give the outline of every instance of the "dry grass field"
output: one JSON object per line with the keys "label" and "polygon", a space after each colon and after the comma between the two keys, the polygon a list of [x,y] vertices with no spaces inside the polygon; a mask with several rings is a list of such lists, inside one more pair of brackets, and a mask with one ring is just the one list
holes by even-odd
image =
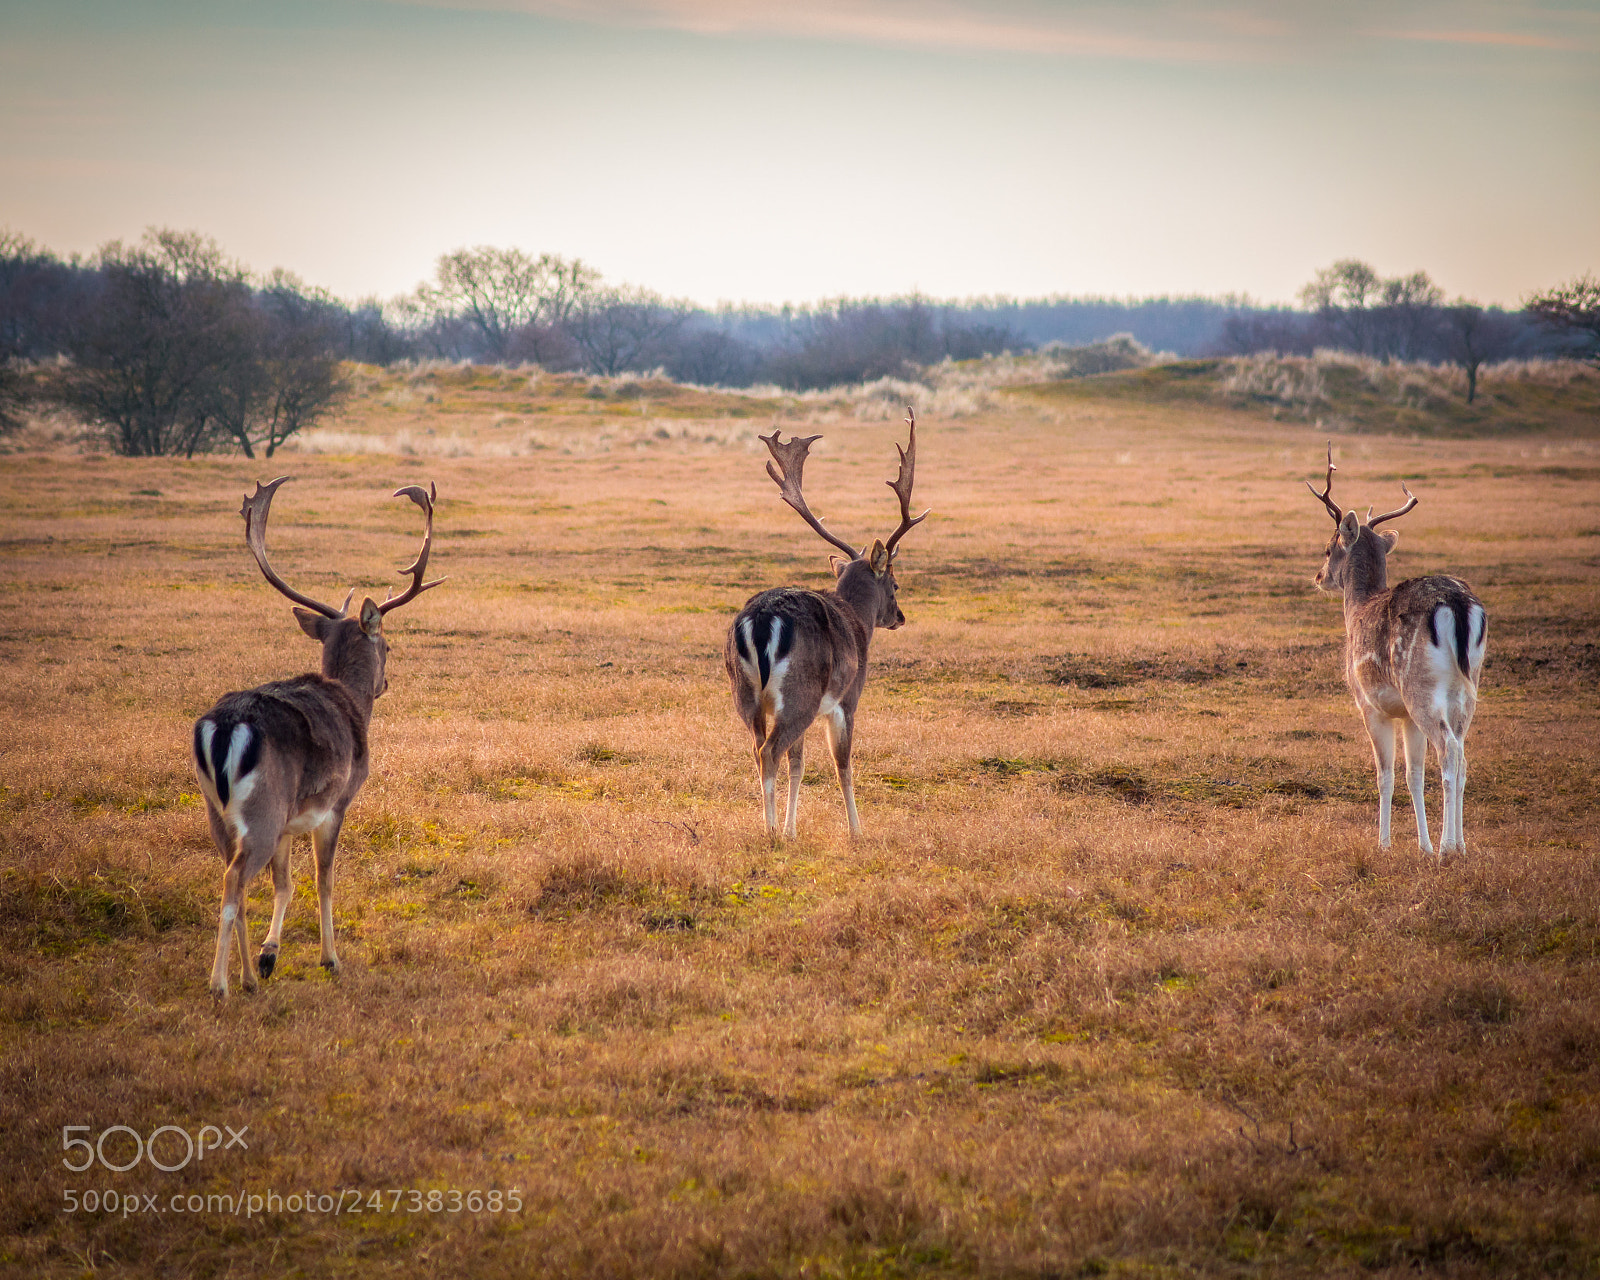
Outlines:
{"label": "dry grass field", "polygon": [[[862,540],[891,529],[894,422],[815,401],[546,381],[536,406],[507,379],[464,374],[373,385],[309,450],[271,460],[134,461],[59,452],[1,457],[0,1110],[8,1174],[0,1188],[0,1268],[20,1275],[935,1276],[1573,1274],[1600,1272],[1600,433],[1335,437],[1336,499],[1391,506],[1405,477],[1422,504],[1401,522],[1395,576],[1447,571],[1471,580],[1490,610],[1489,661],[1467,753],[1466,856],[1440,867],[1420,855],[1401,785],[1391,850],[1379,851],[1369,746],[1339,677],[1340,607],[1310,588],[1330,523],[1301,481],[1319,476],[1324,436],[1264,412],[1071,388],[1008,391],[999,407],[921,420],[917,499],[935,513],[902,544],[903,631],[880,634],[857,726],[857,790],[866,836],[853,843],[815,730],[796,842],[764,839],[753,763],[721,669],[722,634],[743,599],[766,585],[828,583],[826,549],[776,497],[755,431],[819,424],[807,490],[835,530]],[[334,897],[344,973],[319,970],[309,850],[301,847],[279,971],[260,990],[215,1005],[206,992],[221,877],[187,755],[191,724],[221,693],[312,668],[317,655],[244,550],[238,502],[252,482],[289,471],[270,534],[276,568],[313,596],[383,589],[416,549],[416,509],[389,492],[431,478],[441,493],[433,568],[450,581],[390,618],[390,689],[373,716],[374,771],[345,824]],[[178,1170],[68,1171],[67,1125],[123,1165],[159,1127],[247,1131]],[[269,877],[249,897],[253,940],[267,927]],[[167,1131],[149,1153],[177,1165],[187,1139]]]}

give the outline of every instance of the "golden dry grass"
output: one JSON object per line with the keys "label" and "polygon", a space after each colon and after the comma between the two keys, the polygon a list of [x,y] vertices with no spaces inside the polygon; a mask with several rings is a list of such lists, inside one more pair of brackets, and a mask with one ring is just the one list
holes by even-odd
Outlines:
{"label": "golden dry grass", "polygon": [[[0,1194],[0,1260],[17,1274],[799,1276],[1593,1272],[1600,1263],[1600,749],[1600,494],[1592,441],[1342,439],[1337,497],[1384,503],[1405,476],[1423,502],[1403,523],[1397,573],[1455,572],[1475,583],[1492,616],[1484,691],[1468,747],[1467,856],[1440,870],[1419,855],[1402,795],[1393,850],[1377,851],[1369,748],[1338,678],[1339,607],[1310,590],[1327,520],[1300,482],[1319,473],[1322,437],[1226,409],[1019,394],[1008,411],[924,422],[917,495],[936,512],[903,546],[904,631],[880,635],[858,725],[858,791],[867,837],[852,845],[819,739],[813,741],[797,842],[766,843],[746,736],[733,715],[719,656],[724,627],[748,593],[779,582],[826,583],[826,550],[782,505],[762,473],[754,426],[705,392],[676,419],[696,429],[598,438],[589,404],[546,417],[547,447],[493,457],[494,417],[473,405],[354,406],[338,431],[457,433],[479,456],[306,455],[262,464],[17,455],[0,460],[5,662],[0,887],[0,1108],[11,1174]],[[377,587],[414,549],[415,509],[386,495],[400,483],[438,480],[436,568],[451,580],[391,619],[391,689],[373,719],[374,772],[346,824],[335,902],[344,975],[322,975],[305,850],[278,972],[259,993],[214,1006],[205,991],[220,880],[186,754],[191,723],[220,693],[311,667],[316,655],[243,551],[238,495],[279,470],[299,477],[279,495],[272,538],[276,567],[314,596]],[[67,1188],[170,1196],[517,1189],[521,1211],[308,1213],[63,1213]],[[807,468],[815,507],[854,538],[891,527],[892,424],[839,419]],[[250,1145],[173,1172],[67,1173],[63,1125],[155,1127],[248,1124]],[[251,896],[252,937],[265,930],[266,881]]]}

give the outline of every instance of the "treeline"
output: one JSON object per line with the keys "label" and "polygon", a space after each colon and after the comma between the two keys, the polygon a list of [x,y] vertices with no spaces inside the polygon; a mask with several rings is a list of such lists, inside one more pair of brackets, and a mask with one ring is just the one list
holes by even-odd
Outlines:
{"label": "treeline", "polygon": [[1126,332],[1150,349],[1180,355],[1303,354],[1331,346],[1379,358],[1455,363],[1467,370],[1470,400],[1481,364],[1513,357],[1600,354],[1600,284],[1589,277],[1537,296],[1517,313],[1452,301],[1422,272],[1386,280],[1355,259],[1335,263],[1304,288],[1301,310],[1257,307],[1244,298],[1074,299],[841,299],[805,307],[705,309],[634,286],[612,285],[580,260],[484,246],[441,256],[432,279],[401,299],[345,303],[280,271],[258,279],[199,233],[152,229],[137,244],[109,243],[88,259],[63,260],[15,234],[0,231],[0,430],[16,425],[27,402],[64,408],[99,432],[121,454],[150,455],[233,449],[271,454],[285,439],[334,410],[346,390],[339,370],[346,361],[382,365],[430,358],[546,367],[605,375],[660,369],[677,381],[733,387],[765,383],[800,390],[917,374],[926,365],[1061,344],[1077,347]]}
{"label": "treeline", "polygon": [[[60,407],[101,433],[116,452],[133,456],[184,455],[236,448],[253,457],[259,448],[269,457],[285,439],[329,413],[346,391],[339,367],[344,360],[388,362],[405,353],[376,305],[348,307],[280,272],[258,281],[199,234],[159,230],[132,246],[116,241],[102,247],[91,262],[65,262],[12,234],[0,237],[0,429],[16,425],[25,407]],[[22,376],[22,362],[45,363],[31,378]]]}
{"label": "treeline", "polygon": [[1478,371],[1484,364],[1519,358],[1600,358],[1600,288],[1590,276],[1531,297],[1521,311],[1508,311],[1463,299],[1447,302],[1445,292],[1423,271],[1386,279],[1361,260],[1344,259],[1321,271],[1301,291],[1302,310],[1244,314],[1227,319],[1217,345],[1218,354],[1251,354],[1267,350],[1282,355],[1309,355],[1319,349],[1338,349],[1382,360],[1457,365],[1466,372],[1468,403],[1475,398]]}

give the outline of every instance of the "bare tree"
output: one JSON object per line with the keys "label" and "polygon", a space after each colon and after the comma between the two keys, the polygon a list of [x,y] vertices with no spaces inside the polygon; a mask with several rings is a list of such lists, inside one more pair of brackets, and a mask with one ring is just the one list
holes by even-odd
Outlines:
{"label": "bare tree", "polygon": [[1533,295],[1524,301],[1525,310],[1549,326],[1576,336],[1588,347],[1588,358],[1600,364],[1600,278],[1587,273],[1570,282]]}
{"label": "bare tree", "polygon": [[1376,271],[1368,264],[1356,259],[1344,259],[1336,262],[1330,267],[1319,270],[1312,282],[1303,287],[1300,294],[1303,305],[1312,310],[1334,307],[1364,308],[1376,302],[1381,293],[1382,282]]}
{"label": "bare tree", "polygon": [[27,237],[8,228],[0,227],[0,357],[34,358],[54,353],[63,317],[63,295],[70,295],[72,269]]}
{"label": "bare tree", "polygon": [[1444,302],[1444,291],[1422,270],[1407,275],[1385,279],[1381,285],[1380,344],[1383,355],[1403,360],[1420,359],[1432,333],[1439,308]]}
{"label": "bare tree", "polygon": [[1424,271],[1384,279],[1367,262],[1345,258],[1322,270],[1299,293],[1303,305],[1316,314],[1331,342],[1362,354],[1387,358],[1412,359],[1421,357],[1433,329],[1443,292]]}
{"label": "bare tree", "polygon": [[682,335],[664,363],[668,373],[674,380],[705,386],[742,387],[752,384],[762,355],[754,346],[718,329],[699,329]]}
{"label": "bare tree", "polygon": [[1365,354],[1371,354],[1374,335],[1371,308],[1381,295],[1381,279],[1370,265],[1355,259],[1344,259],[1318,271],[1314,279],[1301,290],[1300,297],[1305,308],[1316,313],[1338,344]]}
{"label": "bare tree", "polygon": [[577,259],[568,260],[548,253],[535,258],[520,250],[481,246],[440,256],[436,264],[434,284],[421,286],[415,295],[414,310],[433,323],[459,318],[479,338],[485,353],[496,362],[504,362],[516,333],[530,326],[558,326],[564,324],[599,281],[598,273]]}
{"label": "bare tree", "polygon": [[1385,279],[1358,258],[1344,258],[1321,270],[1300,292],[1300,303],[1316,314],[1329,339],[1340,346],[1363,355],[1412,360],[1419,358],[1429,339],[1444,293],[1422,270]]}
{"label": "bare tree", "polygon": [[111,241],[97,255],[102,289],[71,340],[74,361],[54,385],[56,398],[106,435],[116,452],[134,456],[191,454],[209,445],[217,428],[214,417],[215,389],[222,370],[236,363],[250,293],[243,269],[226,260],[214,242],[194,232],[153,229],[134,247]]}
{"label": "bare tree", "polygon": [[306,289],[298,279],[281,271],[273,273],[247,314],[240,317],[244,339],[230,348],[235,357],[231,367],[220,369],[214,392],[213,414],[221,428],[238,443],[247,457],[253,458],[259,444],[269,458],[283,442],[336,407],[348,391],[335,354],[339,308],[329,297]]}
{"label": "bare tree", "polygon": [[628,286],[592,290],[573,314],[568,326],[591,372],[611,376],[626,370],[646,370],[663,365],[670,355],[669,340],[687,321],[691,311],[686,303],[669,301],[649,290]]}
{"label": "bare tree", "polygon": [[1445,355],[1465,371],[1467,379],[1466,403],[1474,403],[1479,369],[1483,364],[1509,358],[1517,345],[1518,327],[1514,319],[1495,307],[1487,309],[1474,302],[1460,300],[1441,310],[1438,330],[1440,347]]}
{"label": "bare tree", "polygon": [[263,444],[269,457],[284,440],[335,406],[343,389],[336,356],[338,303],[307,291],[294,277],[277,272],[260,292],[252,288],[244,269],[226,260],[215,243],[197,233],[152,229],[137,246],[110,243],[98,254],[99,292],[83,313],[68,347],[74,361],[54,380],[53,397],[106,435],[115,451],[132,456],[187,455],[235,443],[250,457]]}

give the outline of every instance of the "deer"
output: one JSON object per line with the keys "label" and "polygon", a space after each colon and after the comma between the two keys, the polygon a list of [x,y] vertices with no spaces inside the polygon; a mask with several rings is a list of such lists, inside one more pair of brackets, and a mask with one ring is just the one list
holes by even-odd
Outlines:
{"label": "deer", "polygon": [[1390,847],[1396,728],[1402,732],[1406,765],[1406,783],[1416,818],[1420,851],[1433,855],[1424,798],[1427,745],[1431,744],[1441,766],[1443,797],[1442,829],[1438,857],[1442,863],[1452,851],[1464,851],[1463,802],[1466,773],[1464,742],[1475,711],[1480,674],[1486,651],[1487,609],[1464,580],[1432,574],[1387,586],[1387,559],[1400,535],[1376,526],[1408,514],[1419,502],[1402,480],[1406,503],[1396,510],[1362,520],[1354,510],[1342,510],[1330,497],[1335,468],[1329,443],[1326,485],[1320,495],[1308,480],[1307,487],[1324,504],[1336,527],[1313,583],[1321,591],[1342,593],[1346,632],[1345,677],[1372,743],[1379,794],[1379,845]]}
{"label": "deer", "polygon": [[898,602],[894,564],[900,539],[929,515],[932,508],[913,518],[910,513],[916,452],[914,408],[907,406],[908,444],[901,449],[897,479],[885,482],[899,499],[900,524],[887,541],[875,540],[861,551],[828,530],[809,508],[802,489],[804,467],[810,448],[821,435],[781,440],[781,429],[760,438],[772,455],[765,467],[784,500],[814,532],[844,555],[829,555],[836,586],[824,591],[794,587],[769,589],[749,598],[726,634],[724,657],[737,711],[752,735],[768,836],[777,840],[776,783],[780,758],[788,756],[788,795],[783,835],[796,837],[806,731],[820,715],[842,792],[851,837],[863,834],[854,795],[851,760],[854,720],[867,675],[869,646],[876,627],[894,631],[906,623]]}
{"label": "deer", "polygon": [[[257,486],[242,506],[247,545],[267,582],[296,605],[292,612],[303,632],[322,646],[321,671],[226,694],[194,724],[193,756],[212,837],[225,865],[219,929],[209,988],[217,1000],[227,999],[230,944],[238,944],[245,991],[253,992],[276,968],[285,914],[291,897],[289,858],[294,837],[309,832],[313,843],[320,911],[321,965],[335,975],[340,971],[332,914],[333,860],[346,811],[369,774],[368,730],[375,700],[388,689],[383,616],[445,580],[423,581],[431,549],[436,488],[410,485],[394,492],[421,506],[427,519],[421,549],[412,566],[399,572],[412,580],[397,598],[391,590],[382,604],[365,597],[355,615],[350,614],[353,587],[338,610],[290,587],[271,567],[266,550],[267,521],[274,494],[290,477]],[[273,917],[256,966],[249,959],[244,896],[247,886],[270,862],[274,887]]]}

